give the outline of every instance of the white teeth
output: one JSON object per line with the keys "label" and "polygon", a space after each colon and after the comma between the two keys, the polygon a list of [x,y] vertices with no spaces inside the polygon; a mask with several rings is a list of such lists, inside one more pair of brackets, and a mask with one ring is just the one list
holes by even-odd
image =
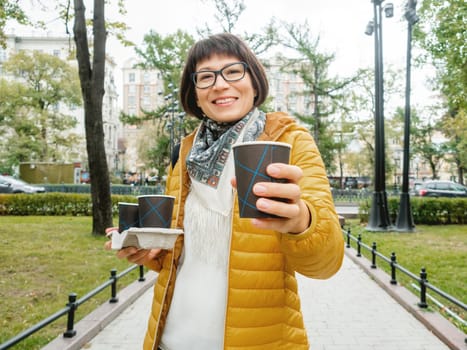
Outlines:
{"label": "white teeth", "polygon": [[228,103],[234,101],[234,98],[227,98],[223,99],[219,99],[214,102],[217,104],[221,104]]}

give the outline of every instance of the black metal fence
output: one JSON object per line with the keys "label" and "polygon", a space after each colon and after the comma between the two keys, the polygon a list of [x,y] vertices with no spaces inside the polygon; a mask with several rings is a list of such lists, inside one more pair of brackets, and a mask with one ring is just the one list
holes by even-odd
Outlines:
{"label": "black metal fence", "polygon": [[373,191],[367,188],[357,189],[338,189],[332,188],[331,191],[334,202],[338,202],[357,203],[372,197]]}
{"label": "black metal fence", "polygon": [[[162,194],[164,189],[161,185],[152,186],[126,185],[120,185],[112,184],[110,188],[112,194],[127,195],[143,195],[158,194]],[[45,185],[40,185],[45,188],[46,192],[76,193],[90,193],[91,185],[83,184],[49,184]]]}
{"label": "black metal fence", "polygon": [[[443,291],[439,288],[429,283],[427,278],[428,276],[426,268],[422,267],[418,276],[397,263],[396,253],[392,252],[391,256],[387,257],[379,252],[377,250],[377,246],[376,241],[372,243],[371,247],[363,243],[360,234],[356,237],[351,234],[351,230],[349,229],[343,231],[346,238],[346,247],[350,249],[352,241],[356,242],[357,257],[362,257],[362,248],[371,253],[371,263],[370,267],[373,269],[377,269],[377,257],[390,265],[390,284],[397,284],[397,270],[408,276],[412,280],[418,283],[419,301],[417,304],[421,308],[428,308],[427,297],[427,290],[429,290],[467,312],[467,307],[464,303]],[[450,310],[449,314],[465,325],[465,321]]]}
{"label": "black metal fence", "polygon": [[76,336],[76,330],[74,330],[75,316],[75,312],[79,305],[84,303],[110,286],[111,288],[111,296],[109,300],[110,303],[114,303],[118,302],[117,291],[117,281],[121,278],[137,268],[139,268],[139,276],[138,281],[142,282],[145,281],[143,266],[134,265],[119,273],[118,275],[115,269],[110,270],[110,279],[107,281],[77,300],[77,295],[74,293],[70,293],[68,297],[68,302],[65,308],[60,310],[46,318],[2,344],[0,344],[0,350],[6,350],[30,336],[65,315],[67,315],[67,328],[63,335],[65,337],[70,338]]}

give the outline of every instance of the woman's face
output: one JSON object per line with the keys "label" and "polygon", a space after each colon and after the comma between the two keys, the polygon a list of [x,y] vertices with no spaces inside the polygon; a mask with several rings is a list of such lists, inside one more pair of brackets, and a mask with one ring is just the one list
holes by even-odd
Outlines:
{"label": "woman's face", "polygon": [[[197,104],[207,117],[218,122],[232,122],[242,119],[253,107],[256,93],[254,89],[250,75],[247,70],[243,78],[236,81],[228,82],[218,73],[213,86],[203,89],[196,88]],[[205,60],[199,62],[196,66],[196,72],[207,70],[214,71],[220,70],[229,65],[240,61],[237,57],[220,55],[215,54]]]}

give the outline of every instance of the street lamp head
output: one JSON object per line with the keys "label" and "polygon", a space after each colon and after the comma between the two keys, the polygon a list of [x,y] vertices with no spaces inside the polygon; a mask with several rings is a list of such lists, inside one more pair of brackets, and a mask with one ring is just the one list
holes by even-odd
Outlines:
{"label": "street lamp head", "polygon": [[371,21],[369,21],[367,25],[365,30],[365,34],[371,36],[373,34],[374,30],[374,23],[371,19]]}
{"label": "street lamp head", "polygon": [[405,13],[405,17],[410,24],[412,25],[418,22],[419,21],[419,17],[417,15],[414,9],[410,8],[408,9],[407,9]]}
{"label": "street lamp head", "polygon": [[392,18],[394,15],[394,5],[391,3],[389,3],[384,6],[385,17],[388,18]]}

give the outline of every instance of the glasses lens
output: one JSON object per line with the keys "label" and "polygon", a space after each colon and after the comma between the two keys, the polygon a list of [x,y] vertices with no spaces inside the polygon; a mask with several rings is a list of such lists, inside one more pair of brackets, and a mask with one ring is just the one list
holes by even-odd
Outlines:
{"label": "glasses lens", "polygon": [[245,76],[246,68],[246,63],[241,62],[237,62],[229,65],[218,71],[201,71],[193,73],[193,80],[197,88],[203,89],[208,88],[214,85],[216,81],[217,75],[221,75],[224,80],[228,82],[232,82],[240,80]]}
{"label": "glasses lens", "polygon": [[199,88],[206,88],[214,84],[216,76],[215,72],[208,71],[204,72],[203,71],[199,72],[194,73],[194,79],[195,85]]}
{"label": "glasses lens", "polygon": [[222,77],[227,81],[230,82],[237,81],[243,78],[245,74],[245,65],[242,63],[235,63],[226,67],[221,70]]}

